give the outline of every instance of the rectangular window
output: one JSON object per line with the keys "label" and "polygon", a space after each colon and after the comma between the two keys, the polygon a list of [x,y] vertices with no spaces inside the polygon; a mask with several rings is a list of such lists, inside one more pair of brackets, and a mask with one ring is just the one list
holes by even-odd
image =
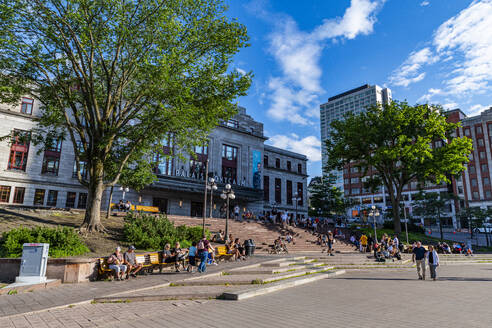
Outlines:
{"label": "rectangular window", "polygon": [[279,178],[275,178],[275,201],[277,204],[281,204],[282,200],[281,195],[281,179]]}
{"label": "rectangular window", "polygon": [[280,168],[280,159],[278,158],[276,158],[275,162],[275,166],[276,168]]}
{"label": "rectangular window", "polygon": [[477,179],[471,179],[471,183],[472,187],[477,187]]}
{"label": "rectangular window", "polygon": [[58,190],[49,190],[48,195],[47,202],[47,206],[56,207],[57,203]]}
{"label": "rectangular window", "polygon": [[286,202],[288,205],[292,205],[292,181],[288,180],[286,182]]}
{"label": "rectangular window", "polygon": [[266,155],[264,155],[264,167],[268,167],[268,156]]}
{"label": "rectangular window", "polygon": [[477,140],[478,146],[480,147],[484,147],[484,139],[481,138]]}
{"label": "rectangular window", "polygon": [[474,200],[478,200],[479,198],[479,193],[476,191],[475,190],[472,194]]}
{"label": "rectangular window", "polygon": [[358,188],[352,188],[351,190],[351,194],[354,195],[360,194],[360,189]]}
{"label": "rectangular window", "polygon": [[298,173],[301,174],[303,173],[302,166],[302,165],[300,162],[298,165]]}
{"label": "rectangular window", "polygon": [[30,133],[27,131],[18,130],[14,130],[13,132],[11,148],[10,149],[10,156],[8,165],[8,169],[15,169],[25,171],[28,157],[30,138]]}
{"label": "rectangular window", "polygon": [[32,114],[34,99],[23,97],[21,103],[21,113],[27,114],[30,115]]}
{"label": "rectangular window", "polygon": [[486,178],[483,178],[483,185],[490,185],[490,179],[488,177],[484,177]]}
{"label": "rectangular window", "polygon": [[481,166],[481,170],[482,174],[488,174],[488,165],[486,164],[482,164]]}
{"label": "rectangular window", "polygon": [[464,135],[468,137],[470,136],[470,129],[469,128],[465,128],[464,131]]}
{"label": "rectangular window", "polygon": [[44,205],[45,191],[45,189],[36,189],[35,191],[34,200],[33,204],[36,205]]}
{"label": "rectangular window", "polygon": [[222,149],[222,177],[226,183],[236,183],[237,179],[237,166],[238,148],[233,146],[223,144]]}
{"label": "rectangular window", "polygon": [[0,186],[0,202],[7,203],[9,202],[10,198],[11,187],[9,186]]}
{"label": "rectangular window", "polygon": [[[206,174],[206,164],[208,160],[208,144],[203,146],[195,146],[195,157],[190,157],[190,173],[193,178],[200,179],[204,179]],[[169,159],[164,163],[167,167],[172,166],[173,163],[168,163],[173,160]]]}
{"label": "rectangular window", "polygon": [[75,206],[76,196],[76,192],[67,192],[66,204],[65,207],[68,208],[74,208]]}
{"label": "rectangular window", "polygon": [[359,183],[359,178],[357,177],[355,178],[351,178],[351,182],[352,184],[356,184]]}
{"label": "rectangular window", "polygon": [[475,166],[470,165],[468,166],[469,174],[475,174],[476,172]]}
{"label": "rectangular window", "polygon": [[492,194],[490,190],[486,190],[485,193],[485,198],[488,199],[492,198]]}
{"label": "rectangular window", "polygon": [[303,184],[302,182],[298,182],[297,185],[298,200],[298,204],[299,206],[303,206]]}
{"label": "rectangular window", "polygon": [[87,193],[79,193],[78,205],[77,208],[81,209],[85,209],[87,205]]}
{"label": "rectangular window", "polygon": [[350,173],[358,173],[359,172],[359,168],[357,167],[351,167],[350,171],[352,172]]}
{"label": "rectangular window", "polygon": [[239,122],[237,120],[231,119],[226,122],[225,123],[225,124],[227,127],[236,128],[236,129],[239,128]]}
{"label": "rectangular window", "polygon": [[480,152],[479,153],[479,158],[481,159],[485,159],[486,157],[486,153],[482,151]]}
{"label": "rectangular window", "polygon": [[23,204],[24,201],[25,189],[24,187],[15,187],[13,203],[18,204]]}
{"label": "rectangular window", "polygon": [[263,183],[264,195],[264,199],[265,201],[269,201],[269,176],[265,176],[264,174],[263,179]]}
{"label": "rectangular window", "polygon": [[479,134],[483,134],[482,127],[481,126],[477,126],[476,129],[476,133]]}
{"label": "rectangular window", "polygon": [[59,166],[60,160],[60,158],[56,156],[47,155],[45,151],[45,156],[43,160],[42,171],[41,173],[45,174],[45,173],[54,175],[58,175]]}
{"label": "rectangular window", "polygon": [[[87,178],[87,163],[84,161],[80,161],[79,164],[80,169],[80,173],[83,179]],[[72,177],[74,178],[77,178],[77,166],[75,161],[74,164]]]}
{"label": "rectangular window", "polygon": [[344,179],[344,184],[347,185],[350,183],[350,180],[347,178]]}
{"label": "rectangular window", "polygon": [[287,161],[287,170],[290,171],[291,171],[291,162],[289,161]]}
{"label": "rectangular window", "polygon": [[463,188],[464,187],[460,186],[458,188],[458,194],[463,194]]}

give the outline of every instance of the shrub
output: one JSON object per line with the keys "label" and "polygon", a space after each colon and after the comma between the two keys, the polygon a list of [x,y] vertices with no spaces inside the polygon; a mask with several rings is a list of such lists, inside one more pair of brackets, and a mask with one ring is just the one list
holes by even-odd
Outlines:
{"label": "shrub", "polygon": [[[411,221],[407,223],[407,227],[409,232],[424,233],[425,231],[425,229]],[[392,220],[390,221],[384,221],[383,226],[384,229],[394,229],[394,224]],[[404,232],[405,230],[405,222],[401,223],[401,231]]]}
{"label": "shrub", "polygon": [[[189,227],[184,225],[175,227],[173,223],[167,219],[166,215],[158,215],[160,216],[134,213],[130,213],[125,217],[124,232],[124,240],[139,249],[147,249],[152,250],[163,249],[166,243],[170,243],[172,247],[178,240],[183,248],[189,247],[193,241],[198,241],[202,236],[202,228],[198,226]],[[208,239],[211,236],[207,228],[205,231]]]}
{"label": "shrub", "polygon": [[0,242],[0,256],[5,257],[19,257],[22,255],[23,243],[46,243],[50,244],[49,249],[49,256],[54,258],[80,255],[90,251],[82,241],[77,233],[73,228],[65,227],[50,228],[46,227],[36,227],[32,228],[20,227],[3,233]]}

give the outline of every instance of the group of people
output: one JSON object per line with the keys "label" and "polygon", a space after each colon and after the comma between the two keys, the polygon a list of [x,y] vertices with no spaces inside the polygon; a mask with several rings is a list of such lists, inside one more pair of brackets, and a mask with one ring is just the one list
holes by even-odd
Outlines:
{"label": "group of people", "polygon": [[[164,247],[162,254],[162,263],[174,263],[176,272],[183,270],[193,273],[196,267],[198,272],[202,273],[206,272],[207,264],[217,265],[215,258],[215,249],[205,236],[197,242],[195,240],[188,249],[181,247],[179,242],[175,242],[174,249],[168,242]],[[108,268],[114,271],[115,280],[125,280],[131,277],[135,278],[137,273],[143,269],[143,264],[136,261],[135,248],[132,244],[126,252],[122,253],[121,247],[117,247],[114,253],[107,258]],[[185,263],[188,258],[188,264]],[[236,239],[237,243],[240,240]],[[238,249],[239,253],[242,250]]]}
{"label": "group of people", "polygon": [[131,202],[128,200],[126,200],[126,202],[121,199],[120,199],[118,204],[117,207],[117,208],[119,211],[128,212],[131,210]]}

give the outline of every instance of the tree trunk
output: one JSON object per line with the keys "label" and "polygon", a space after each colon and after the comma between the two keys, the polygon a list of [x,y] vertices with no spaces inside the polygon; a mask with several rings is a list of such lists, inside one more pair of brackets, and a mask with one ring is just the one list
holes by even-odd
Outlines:
{"label": "tree trunk", "polygon": [[111,211],[112,195],[113,197],[114,186],[111,186],[110,191],[110,193],[108,203],[106,217],[108,219],[110,215]]}
{"label": "tree trunk", "polygon": [[401,195],[397,190],[397,194],[395,196],[394,190],[392,185],[390,184],[391,187],[387,189],[389,193],[392,206],[393,219],[394,223],[394,231],[396,234],[400,234],[401,232],[400,210],[399,206]]}
{"label": "tree trunk", "polygon": [[97,166],[92,170],[93,175],[90,176],[88,191],[88,200],[84,220],[81,226],[80,230],[84,232],[90,232],[94,231],[105,232],[105,228],[101,223],[101,205],[102,197],[104,189],[103,178],[103,168],[102,164],[93,164]]}

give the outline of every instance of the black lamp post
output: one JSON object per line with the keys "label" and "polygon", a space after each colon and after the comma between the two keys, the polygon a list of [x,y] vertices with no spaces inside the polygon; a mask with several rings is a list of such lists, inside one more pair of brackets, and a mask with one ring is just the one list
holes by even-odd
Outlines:
{"label": "black lamp post", "polygon": [[229,199],[233,200],[235,199],[235,195],[233,190],[232,189],[230,184],[226,184],[225,188],[222,192],[221,197],[222,199],[226,200],[227,208],[226,213],[226,217],[225,236],[225,240],[227,241],[229,237],[228,227],[229,213]]}
{"label": "black lamp post", "polygon": [[214,190],[217,190],[217,185],[214,178],[210,178],[209,180],[209,184],[207,185],[207,189],[210,190],[210,218],[214,217],[213,216],[213,194]]}

